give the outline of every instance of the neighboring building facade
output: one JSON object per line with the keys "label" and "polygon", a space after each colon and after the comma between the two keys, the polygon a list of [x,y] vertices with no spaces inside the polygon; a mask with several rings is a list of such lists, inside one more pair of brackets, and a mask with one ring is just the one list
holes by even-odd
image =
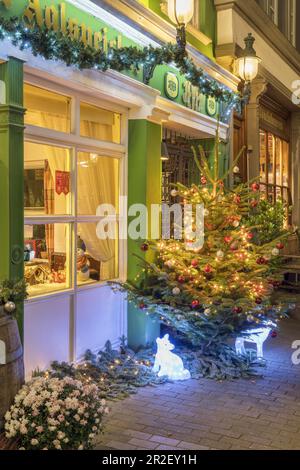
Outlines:
{"label": "neighboring building facade", "polygon": [[[0,262],[0,279],[25,277],[29,285],[29,297],[18,317],[24,336],[25,363],[27,374],[36,368],[45,369],[52,360],[65,361],[78,361],[87,349],[99,350],[109,338],[114,346],[122,335],[128,336],[131,345],[136,346],[149,342],[159,330],[157,325],[127,304],[122,295],[112,292],[106,281],[133,279],[139,270],[133,253],[141,254],[140,241],[124,240],[120,234],[126,225],[127,211],[118,204],[119,196],[128,196],[128,206],[137,203],[160,203],[162,196],[162,177],[169,184],[171,170],[162,168],[162,136],[175,155],[182,141],[201,141],[209,156],[217,126],[217,115],[222,111],[217,103],[198,93],[175,68],[164,66],[157,67],[148,87],[142,81],[142,74],[135,75],[112,72],[82,71],[34,56],[26,50],[21,51],[6,40],[0,43],[0,201],[1,223],[0,244],[2,251]],[[176,29],[169,22],[159,1],[61,0],[14,0],[10,2],[0,1],[0,14],[7,17],[18,16],[41,26],[47,21],[57,30],[66,31],[66,25],[86,40],[96,41],[104,51],[110,47],[158,45],[175,39]],[[216,13],[213,0],[200,0],[195,3],[195,17],[188,29],[188,50],[196,63],[224,85],[236,91],[239,80],[215,61]],[[118,208],[119,231],[115,241],[100,241],[96,232],[104,216],[96,210],[101,203],[110,203]],[[220,122],[221,139],[227,140],[231,128],[228,123]],[[223,155],[223,166],[228,165],[229,148]]]}
{"label": "neighboring building facade", "polygon": [[243,180],[259,177],[264,191],[268,194],[269,200],[274,201],[280,198],[293,205],[293,213],[290,221],[299,227],[300,219],[300,194],[299,190],[300,164],[300,101],[299,97],[300,81],[300,3],[295,0],[216,0],[218,31],[216,53],[218,62],[233,72],[234,61],[244,44],[243,39],[251,31],[256,38],[255,47],[258,55],[262,60],[259,70],[259,75],[252,86],[252,95],[243,117],[235,116],[233,133],[235,153],[244,143],[248,146],[241,166]]}

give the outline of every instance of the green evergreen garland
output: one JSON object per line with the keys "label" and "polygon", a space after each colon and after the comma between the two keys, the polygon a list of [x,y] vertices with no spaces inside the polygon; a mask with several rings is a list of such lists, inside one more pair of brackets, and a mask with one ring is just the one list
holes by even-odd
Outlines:
{"label": "green evergreen garland", "polygon": [[232,91],[210,77],[189,58],[186,52],[182,55],[182,50],[175,44],[170,43],[156,48],[151,46],[140,48],[134,46],[111,49],[106,53],[83,43],[82,41],[74,39],[67,35],[50,30],[45,27],[41,28],[36,25],[30,27],[22,20],[16,17],[5,19],[1,17],[0,22],[0,41],[8,39],[21,50],[28,49],[36,56],[41,56],[48,60],[61,60],[68,66],[74,66],[81,70],[86,69],[94,69],[105,72],[109,69],[120,72],[131,71],[135,74],[144,69],[145,82],[148,83],[156,66],[174,64],[190,83],[199,88],[200,93],[213,97],[219,102],[225,103],[228,108],[226,112],[228,116],[234,107],[239,107],[244,97]]}

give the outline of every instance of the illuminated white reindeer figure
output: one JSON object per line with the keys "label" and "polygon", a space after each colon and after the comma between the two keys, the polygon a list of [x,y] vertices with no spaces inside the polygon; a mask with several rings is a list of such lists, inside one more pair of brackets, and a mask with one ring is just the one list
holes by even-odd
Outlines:
{"label": "illuminated white reindeer figure", "polygon": [[266,325],[259,328],[244,331],[245,337],[238,337],[235,344],[236,350],[237,355],[245,355],[246,353],[245,344],[243,343],[247,342],[256,344],[257,348],[257,358],[262,360],[264,356],[263,353],[263,344],[268,337],[271,331],[277,325],[270,321],[269,321],[264,324]]}
{"label": "illuminated white reindeer figure", "polygon": [[168,333],[162,338],[157,338],[157,353],[155,358],[155,362],[153,368],[153,372],[158,372],[158,377],[167,376],[171,380],[187,380],[191,378],[190,372],[184,368],[183,362],[181,358],[175,354],[171,352],[175,347],[174,345],[170,343]]}

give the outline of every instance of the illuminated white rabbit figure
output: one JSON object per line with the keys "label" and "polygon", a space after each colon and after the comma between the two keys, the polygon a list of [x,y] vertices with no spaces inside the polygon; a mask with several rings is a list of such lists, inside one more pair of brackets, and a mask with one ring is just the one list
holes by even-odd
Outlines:
{"label": "illuminated white rabbit figure", "polygon": [[256,344],[257,348],[257,358],[262,359],[263,357],[263,344],[266,340],[271,332],[272,328],[276,326],[273,322],[267,322],[265,326],[258,328],[245,331],[246,337],[237,337],[235,345],[236,349],[236,353],[240,355],[245,355],[246,353],[245,347],[244,343],[247,342]]}
{"label": "illuminated white rabbit figure", "polygon": [[175,347],[174,345],[170,343],[168,333],[162,338],[157,338],[157,353],[155,358],[155,362],[153,368],[153,372],[158,372],[158,377],[167,376],[171,380],[186,380],[191,378],[190,372],[185,369],[181,358],[175,354],[171,352]]}

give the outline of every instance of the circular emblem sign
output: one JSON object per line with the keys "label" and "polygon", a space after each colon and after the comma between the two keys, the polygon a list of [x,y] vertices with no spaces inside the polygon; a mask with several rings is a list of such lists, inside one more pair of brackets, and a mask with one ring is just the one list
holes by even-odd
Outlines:
{"label": "circular emblem sign", "polygon": [[217,110],[217,102],[215,98],[213,97],[208,96],[207,99],[207,112],[210,116],[214,116],[216,114]]}
{"label": "circular emblem sign", "polygon": [[179,82],[178,77],[173,73],[169,72],[165,74],[165,91],[166,95],[168,98],[173,100],[177,98],[179,94]]}

